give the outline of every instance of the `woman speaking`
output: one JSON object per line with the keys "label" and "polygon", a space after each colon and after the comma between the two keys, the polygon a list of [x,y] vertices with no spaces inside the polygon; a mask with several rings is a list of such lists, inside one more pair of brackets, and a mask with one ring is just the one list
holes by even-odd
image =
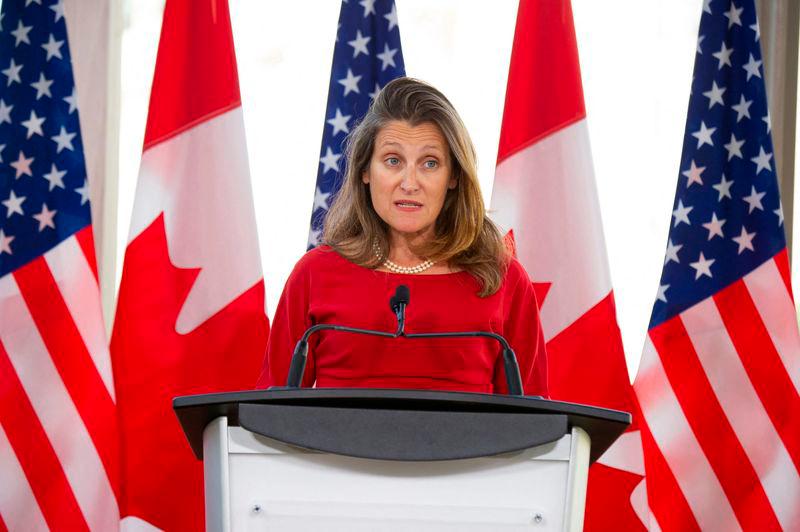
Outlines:
{"label": "woman speaking", "polygon": [[[411,333],[462,331],[486,331],[503,335],[515,350],[526,395],[547,396],[547,366],[545,348],[533,286],[523,267],[512,257],[497,227],[487,217],[478,183],[475,150],[463,122],[447,98],[432,86],[410,78],[398,78],[385,86],[348,140],[346,175],[341,189],[327,215],[323,233],[324,245],[305,253],[288,278],[273,321],[264,368],[258,387],[285,385],[293,348],[308,327],[324,323],[393,332],[398,324],[388,302],[399,285],[407,285],[410,294],[405,331]],[[490,338],[396,339],[323,331],[311,337],[302,386],[430,389],[496,393],[508,391],[498,344]]]}

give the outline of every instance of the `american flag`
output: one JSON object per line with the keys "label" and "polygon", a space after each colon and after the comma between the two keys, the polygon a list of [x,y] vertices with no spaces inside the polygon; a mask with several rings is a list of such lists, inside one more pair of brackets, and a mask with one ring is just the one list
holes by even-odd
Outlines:
{"label": "american flag", "polygon": [[791,290],[782,212],[773,152],[756,13],[753,0],[704,0],[681,163],[664,264],[641,363],[634,386],[644,419],[642,433],[651,524],[665,530],[712,529],[719,530],[799,530],[800,522],[800,341]]}
{"label": "american flag", "polygon": [[110,530],[118,527],[117,437],[113,380],[106,337],[102,319],[93,242],[88,188],[63,4],[30,0],[3,0],[0,18],[0,166],[0,215],[0,469],[3,487],[0,491],[0,530],[84,529]]}
{"label": "american flag", "polygon": [[344,167],[344,141],[351,128],[365,115],[371,101],[385,84],[394,79],[405,75],[395,0],[362,0],[358,2],[343,0],[341,7],[329,87],[325,123],[308,242],[309,249],[317,245],[321,236],[324,219],[331,202],[342,183]]}

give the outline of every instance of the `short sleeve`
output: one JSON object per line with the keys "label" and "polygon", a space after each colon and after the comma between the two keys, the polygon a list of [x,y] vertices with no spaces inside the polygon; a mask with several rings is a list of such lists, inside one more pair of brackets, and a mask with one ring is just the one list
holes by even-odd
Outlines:
{"label": "short sleeve", "polygon": [[[291,359],[296,343],[308,327],[312,326],[309,314],[310,280],[308,262],[302,259],[295,267],[287,280],[273,319],[265,357],[261,374],[256,385],[257,389],[273,386],[285,386]],[[311,387],[315,381],[315,369],[313,349],[309,349],[309,353],[302,386]]]}
{"label": "short sleeve", "polygon": [[[516,354],[525,395],[536,395],[548,398],[547,359],[546,349],[537,300],[532,282],[520,264],[515,260],[510,264],[506,284],[502,289],[512,291],[506,294],[505,321],[502,333]],[[495,369],[493,382],[495,393],[504,393],[508,391],[502,357],[498,357],[498,362]]]}

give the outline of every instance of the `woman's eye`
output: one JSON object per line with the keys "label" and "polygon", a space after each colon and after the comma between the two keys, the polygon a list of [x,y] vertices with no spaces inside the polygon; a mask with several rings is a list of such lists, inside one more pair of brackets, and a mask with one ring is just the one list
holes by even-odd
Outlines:
{"label": "woman's eye", "polygon": [[391,166],[395,166],[399,164],[399,159],[395,157],[390,157],[386,159],[386,163]]}
{"label": "woman's eye", "polygon": [[438,167],[438,162],[434,160],[427,160],[429,161],[425,161],[424,166],[429,169],[434,169]]}

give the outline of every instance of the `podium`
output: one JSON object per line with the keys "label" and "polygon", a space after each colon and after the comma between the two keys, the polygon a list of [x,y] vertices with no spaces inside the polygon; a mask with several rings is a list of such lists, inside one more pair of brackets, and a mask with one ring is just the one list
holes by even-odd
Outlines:
{"label": "podium", "polygon": [[208,531],[280,530],[349,531],[507,531],[582,530],[588,468],[630,424],[629,413],[538,398],[458,392],[356,388],[352,389],[280,389],[175,397],[174,408],[195,456],[204,461],[206,521]]}

